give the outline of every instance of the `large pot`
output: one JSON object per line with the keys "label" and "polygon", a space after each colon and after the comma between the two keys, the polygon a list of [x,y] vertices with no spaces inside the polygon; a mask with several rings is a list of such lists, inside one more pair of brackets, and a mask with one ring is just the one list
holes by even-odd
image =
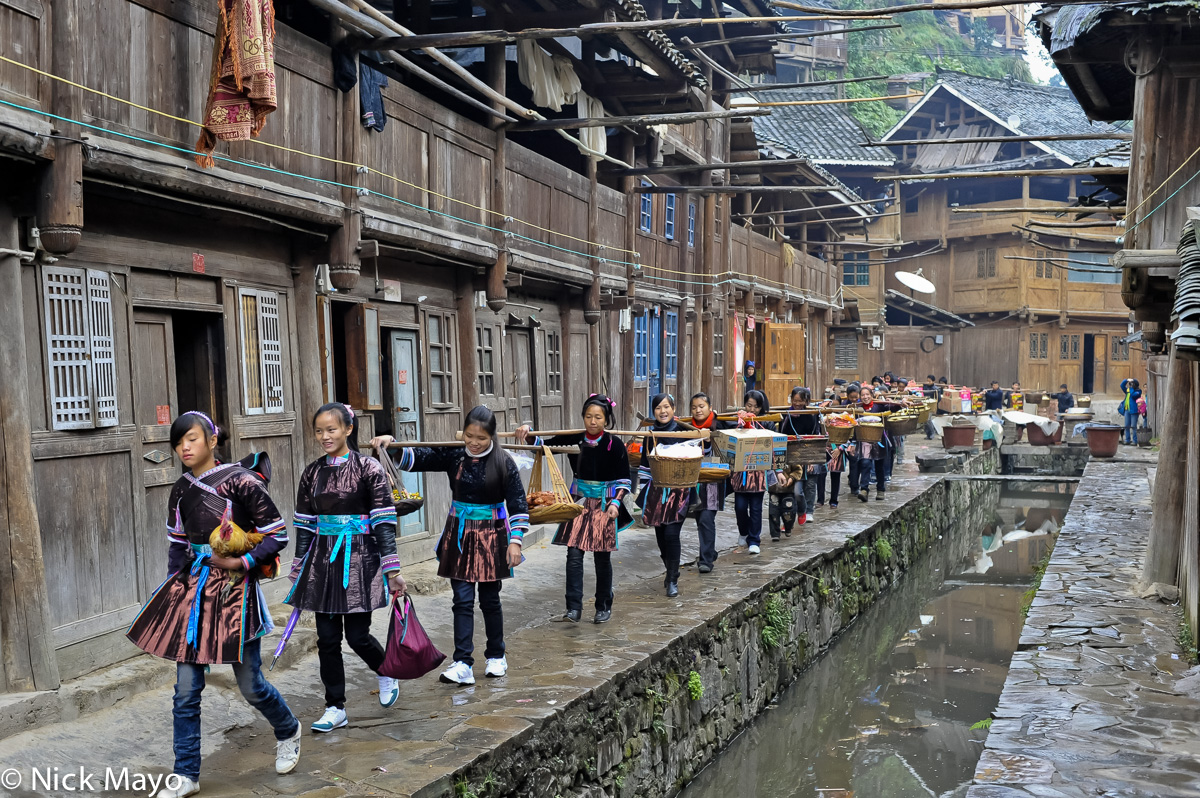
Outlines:
{"label": "large pot", "polygon": [[973,426],[945,426],[942,431],[943,446],[947,449],[959,447],[969,447],[973,445],[976,428]]}
{"label": "large pot", "polygon": [[1087,442],[1091,456],[1099,458],[1109,458],[1115,456],[1118,450],[1120,436],[1122,428],[1115,425],[1093,425],[1087,428]]}
{"label": "large pot", "polygon": [[1061,443],[1064,428],[1065,424],[1060,423],[1053,435],[1047,435],[1035,424],[1030,424],[1026,425],[1028,441],[1031,445],[1042,446],[1047,446]]}

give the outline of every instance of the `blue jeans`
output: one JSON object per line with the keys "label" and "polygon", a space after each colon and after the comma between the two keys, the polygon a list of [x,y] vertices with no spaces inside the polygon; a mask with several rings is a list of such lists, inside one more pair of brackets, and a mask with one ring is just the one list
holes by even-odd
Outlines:
{"label": "blue jeans", "polygon": [[1124,421],[1123,440],[1127,443],[1134,443],[1136,440],[1136,430],[1139,414],[1134,411],[1127,411],[1124,415]]}
{"label": "blue jeans", "polygon": [[804,479],[797,480],[794,485],[794,495],[796,499],[796,509],[797,517],[814,513],[816,502],[818,479],[823,481],[824,477],[810,476]]}
{"label": "blue jeans", "polygon": [[[173,728],[175,763],[173,773],[195,780],[199,779],[201,759],[201,698],[205,683],[205,665],[178,662],[173,713]],[[287,740],[298,732],[299,723],[280,694],[261,674],[260,639],[245,643],[242,662],[232,665],[237,684],[244,698],[270,722],[277,740]]]}
{"label": "blue jeans", "polygon": [[747,539],[747,545],[760,545],[761,541],[763,497],[763,491],[753,493],[735,493],[735,511],[739,534]]}
{"label": "blue jeans", "polygon": [[476,583],[452,579],[455,651],[453,660],[465,663],[469,666],[473,665],[474,606],[477,592],[485,627],[486,639],[485,658],[498,659],[505,655],[503,628],[503,616],[500,596],[502,581]]}

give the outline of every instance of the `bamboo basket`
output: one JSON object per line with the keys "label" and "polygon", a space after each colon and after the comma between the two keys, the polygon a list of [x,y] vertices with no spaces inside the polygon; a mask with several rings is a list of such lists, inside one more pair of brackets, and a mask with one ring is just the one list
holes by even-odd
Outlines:
{"label": "bamboo basket", "polygon": [[702,457],[688,458],[661,458],[650,454],[648,458],[652,482],[654,487],[667,489],[692,488],[698,484],[702,463]]}
{"label": "bamboo basket", "polygon": [[789,466],[798,466],[822,464],[826,462],[826,450],[830,439],[826,436],[799,436],[788,439],[785,462]]}
{"label": "bamboo basket", "polygon": [[894,436],[904,436],[915,433],[919,429],[921,425],[920,417],[919,416],[907,416],[894,420],[890,417],[884,420],[887,432]]}
{"label": "bamboo basket", "polygon": [[403,476],[389,455],[385,451],[377,451],[377,456],[384,469],[392,494],[397,516],[405,516],[419,511],[424,504],[425,499],[418,494],[409,494],[404,487]]}
{"label": "bamboo basket", "polygon": [[924,401],[917,413],[918,424],[923,425],[927,423],[932,415],[937,402],[935,400],[932,404],[928,401]]}
{"label": "bamboo basket", "polygon": [[550,474],[551,488],[556,500],[553,504],[529,508],[530,524],[553,524],[565,522],[574,519],[584,512],[583,506],[575,503],[569,492],[564,479],[548,447],[542,446],[543,451],[534,453],[534,461],[529,484],[531,489],[540,490],[543,485],[542,470],[544,461],[548,463],[547,470]]}
{"label": "bamboo basket", "polygon": [[729,468],[720,468],[711,463],[702,463],[698,477],[698,483],[705,483],[722,482],[730,478],[732,473]]}
{"label": "bamboo basket", "polygon": [[858,441],[864,443],[876,443],[882,441],[885,428],[883,424],[865,423],[859,423],[856,428]]}
{"label": "bamboo basket", "polygon": [[825,427],[830,445],[842,445],[849,442],[857,427],[855,426],[827,426]]}

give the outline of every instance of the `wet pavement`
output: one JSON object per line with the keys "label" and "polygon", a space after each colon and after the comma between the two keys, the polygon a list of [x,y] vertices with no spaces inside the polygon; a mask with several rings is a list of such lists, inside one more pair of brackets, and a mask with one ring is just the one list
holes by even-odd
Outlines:
{"label": "wet pavement", "polygon": [[1151,515],[1149,475],[1154,465],[1152,452],[1122,447],[1116,461],[1091,461],[1086,470],[1023,631],[968,797],[973,798],[1077,798],[1096,795],[1165,798],[1200,795],[1200,676],[1179,656],[1179,608],[1135,595]]}
{"label": "wet pavement", "polygon": [[[274,774],[274,738],[268,725],[239,696],[228,668],[214,667],[204,694],[202,796],[240,796],[441,795],[453,792],[451,774],[484,756],[502,741],[531,734],[537,724],[621,672],[660,652],[667,644],[797,565],[819,554],[844,547],[846,539],[923,492],[943,476],[918,474],[911,457],[922,447],[910,440],[908,462],[898,465],[886,500],[862,503],[843,494],[840,509],[818,508],[817,521],[776,544],[765,537],[760,557],[738,549],[732,506],[718,517],[718,546],[722,553],[713,574],[699,575],[694,567],[697,551],[694,521],[684,527],[684,568],[676,600],[664,597],[662,568],[652,530],[634,528],[622,534],[620,551],[614,555],[616,598],[612,623],[592,625],[590,601],[585,602],[584,624],[555,623],[563,608],[564,551],[544,542],[531,546],[516,578],[505,582],[503,596],[510,671],[505,679],[482,678],[482,621],[476,623],[477,684],[469,688],[440,684],[435,674],[401,685],[398,705],[386,710],[377,704],[375,676],[346,649],[349,727],[320,737],[305,732],[299,769],[286,777]],[[171,766],[171,687],[164,686],[126,699],[109,709],[0,740],[0,768],[58,767],[103,772],[106,766],[166,774]],[[270,676],[307,728],[324,709],[315,654]],[[448,654],[453,652],[449,593],[414,599],[420,615],[434,642]],[[386,634],[386,612],[376,612],[375,632],[382,641]],[[590,564],[585,571],[585,596],[593,585]]]}

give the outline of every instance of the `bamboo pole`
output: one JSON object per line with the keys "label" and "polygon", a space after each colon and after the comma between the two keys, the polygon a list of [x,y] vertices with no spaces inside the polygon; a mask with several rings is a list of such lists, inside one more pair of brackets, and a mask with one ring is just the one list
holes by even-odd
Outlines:
{"label": "bamboo pole", "polygon": [[[777,107],[831,105],[883,101],[913,98],[925,96],[923,92],[911,92],[900,95],[892,95],[861,98],[850,98],[815,100],[758,102],[750,103],[739,103],[737,108]],[[894,178],[875,178],[879,180],[890,180]]]}
{"label": "bamboo pole", "polygon": [[1089,236],[1077,233],[1065,232],[1043,231],[1035,230],[1025,226],[1013,224],[1013,228],[1036,235],[1056,235],[1062,237],[1071,238],[1083,241],[1097,243],[1111,243],[1116,244],[1115,237],[1097,237]]}
{"label": "bamboo pole", "polygon": [[820,81],[770,84],[752,84],[751,88],[734,88],[726,89],[716,93],[732,94],[751,93],[802,88],[808,88],[857,83],[889,79],[888,74],[862,77]]}
{"label": "bamboo pole", "polygon": [[[428,442],[417,441],[391,442],[387,448],[394,449],[426,447],[431,448],[466,447],[462,440],[450,441]],[[543,451],[544,446],[515,444],[503,444],[500,448],[507,450],[530,451]],[[580,449],[576,446],[567,446],[565,447],[548,447],[553,454],[578,454]]]}
{"label": "bamboo pole", "polygon": [[798,34],[794,32],[756,35],[740,36],[703,41],[685,45],[679,48],[685,50],[695,50],[723,46],[761,41],[792,42],[800,44],[799,40],[844,33],[853,33],[886,29],[901,28],[900,24],[889,24],[854,28],[843,28]]}
{"label": "bamboo pole", "polygon": [[1094,133],[1092,134],[1061,134],[1002,136],[983,136],[940,139],[939,138],[869,142],[858,143],[860,147],[916,146],[938,144],[1002,143],[1013,142],[1068,141],[1112,140],[1132,140],[1132,133]]}
{"label": "bamboo pole", "polygon": [[[890,199],[875,199],[873,200],[865,200],[799,208],[789,209],[785,212],[789,214],[796,213],[828,210],[835,209],[873,205],[883,202],[893,201]],[[758,214],[748,213],[741,213],[733,214],[731,218],[738,219],[748,218],[759,215],[774,215],[777,211],[773,211]]]}
{"label": "bamboo pole", "polygon": [[1126,206],[1093,206],[1089,207],[1081,206],[1061,206],[1057,207],[1037,206],[1011,206],[1009,207],[985,208],[951,208],[952,213],[1021,213],[1025,212],[1036,213],[1070,213],[1081,214],[1104,213],[1125,215],[1126,211]]}
{"label": "bamboo pole", "polygon": [[808,158],[771,159],[733,162],[721,162],[701,164],[685,164],[639,167],[622,170],[612,170],[612,173],[622,176],[642,176],[658,174],[669,174],[711,171],[756,171],[779,168],[806,165],[811,162]]}
{"label": "bamboo pole", "polygon": [[1116,229],[1122,229],[1122,223],[1118,221],[1093,221],[1071,222],[1045,221],[1030,219],[1027,224],[1050,228],[1086,228],[1109,227]]}
{"label": "bamboo pole", "polygon": [[[718,194],[766,193],[801,193],[839,191],[839,187],[833,186],[713,186],[691,185],[679,185],[675,186],[634,186],[633,193],[650,194],[671,194],[675,193]],[[771,215],[779,212],[772,210]]]}
{"label": "bamboo pole", "polygon": [[556,118],[513,124],[507,127],[510,132],[528,132],[552,130],[569,130],[585,128],[630,126],[635,127],[645,127],[653,125],[676,125],[707,120],[749,116],[763,116],[771,114],[768,109],[756,109],[748,111],[738,109],[732,110],[617,116],[578,118]]}
{"label": "bamboo pole", "polygon": [[[653,433],[655,437],[694,439],[706,439],[710,438],[708,430],[697,430],[693,431],[661,432]],[[531,437],[553,437],[558,436],[584,434],[586,430],[580,429],[572,430],[549,430],[541,431],[533,430],[527,434]],[[619,436],[645,437],[648,433],[644,431],[614,430],[606,430],[610,435]],[[495,435],[499,438],[512,438],[516,437],[516,432],[500,432]]]}
{"label": "bamboo pole", "polygon": [[897,180],[904,182],[923,180],[931,180],[965,178],[1028,177],[1084,176],[1126,175],[1129,171],[1127,167],[1064,167],[1066,168],[1004,170],[956,173],[911,174],[913,175],[876,177],[876,181],[890,181]]}
{"label": "bamboo pole", "polygon": [[[1009,6],[1042,4],[1043,0],[961,0],[957,2],[934,2],[892,6],[875,9],[840,9],[838,13],[854,18],[878,18],[887,15],[920,11],[961,10]],[[772,0],[770,4],[775,7],[801,11],[817,14],[826,12],[830,9],[817,6],[810,6],[788,0]],[[1054,5],[1070,5],[1094,3],[1094,0],[1056,0]]]}

